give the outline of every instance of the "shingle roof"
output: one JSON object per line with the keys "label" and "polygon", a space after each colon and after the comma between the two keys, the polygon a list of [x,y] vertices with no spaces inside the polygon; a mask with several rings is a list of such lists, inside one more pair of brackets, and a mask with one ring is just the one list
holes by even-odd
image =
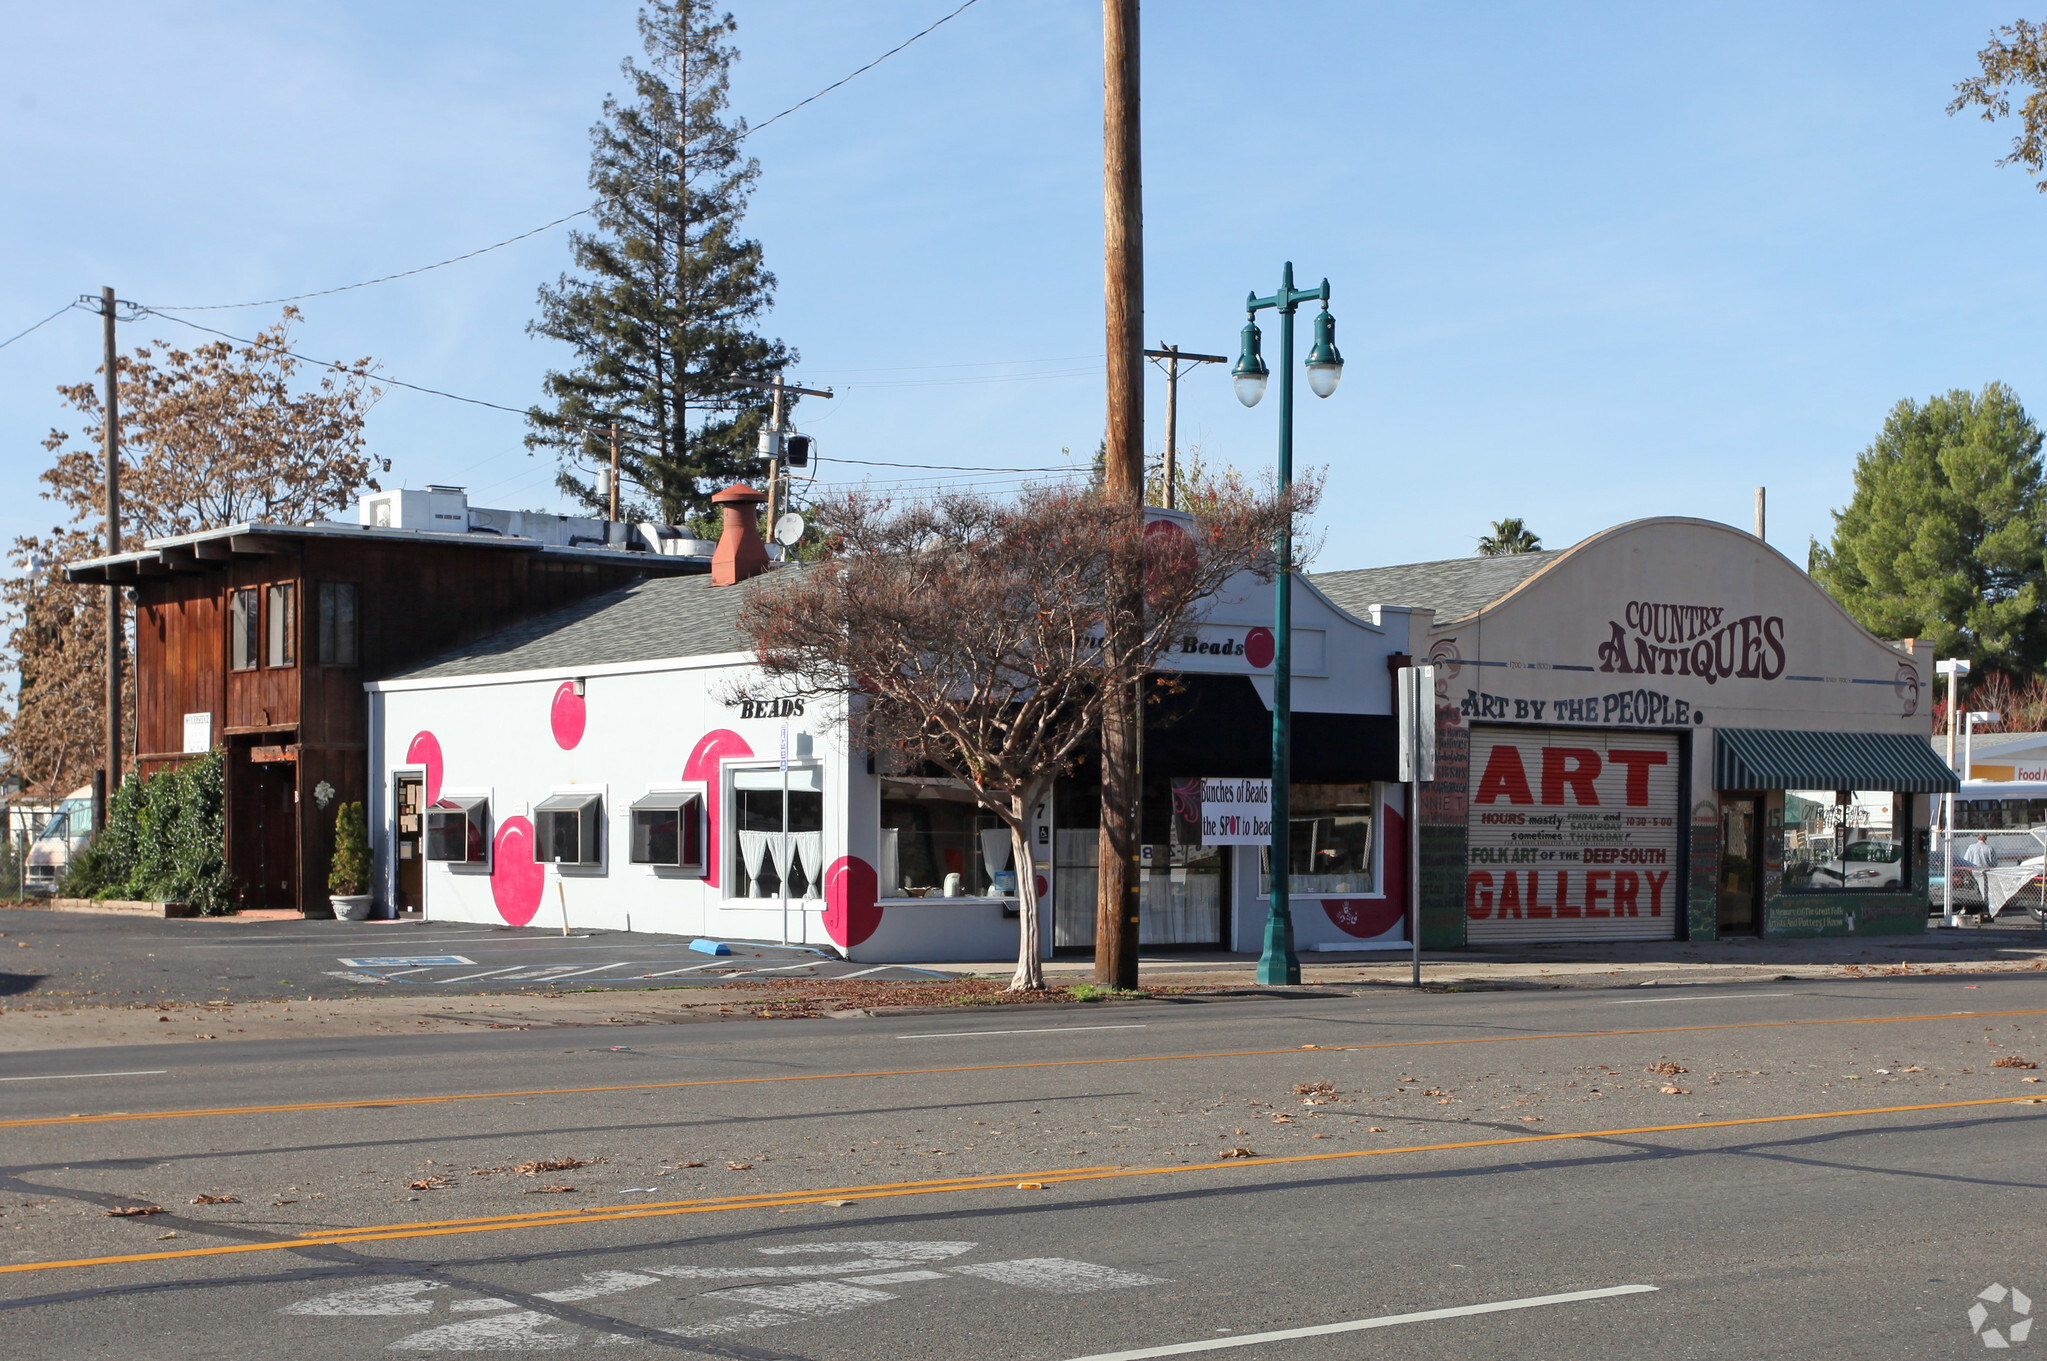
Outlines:
{"label": "shingle roof", "polygon": [[739,608],[758,586],[774,577],[772,572],[736,586],[713,586],[708,575],[647,579],[534,618],[464,646],[389,679],[408,680],[560,669],[745,651],[748,645],[735,624]]}
{"label": "shingle roof", "polygon": [[1500,598],[1555,558],[1562,551],[1540,551],[1487,557],[1479,556],[1450,560],[1310,574],[1311,582],[1340,607],[1360,616],[1373,604],[1433,608],[1439,621],[1462,617]]}

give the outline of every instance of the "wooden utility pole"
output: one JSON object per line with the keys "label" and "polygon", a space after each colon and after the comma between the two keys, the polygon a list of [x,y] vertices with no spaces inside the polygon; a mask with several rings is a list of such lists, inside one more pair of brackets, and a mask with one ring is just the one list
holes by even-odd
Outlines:
{"label": "wooden utility pole", "polygon": [[1163,361],[1167,380],[1167,397],[1164,438],[1163,479],[1164,484],[1163,503],[1166,509],[1177,509],[1177,452],[1176,448],[1177,388],[1181,363],[1227,363],[1228,357],[1181,351],[1177,345],[1166,345],[1159,349],[1147,349],[1143,351],[1145,357]]}
{"label": "wooden utility pole", "polygon": [[[118,381],[115,289],[106,286],[102,291],[105,391],[104,404],[106,553],[111,556],[121,551]],[[110,583],[105,589],[106,668],[105,685],[105,775],[106,801],[109,805],[122,776],[122,679],[123,623],[120,587]]]}
{"label": "wooden utility pole", "polygon": [[[1139,0],[1104,0],[1104,121],[1106,378],[1105,495],[1137,509],[1143,506],[1143,295],[1139,25]],[[1140,675],[1113,674],[1102,716],[1098,889],[1094,977],[1098,983],[1127,989],[1137,986],[1140,903]],[[1141,562],[1127,554],[1112,608],[1110,654],[1119,660],[1135,653],[1142,625]]]}

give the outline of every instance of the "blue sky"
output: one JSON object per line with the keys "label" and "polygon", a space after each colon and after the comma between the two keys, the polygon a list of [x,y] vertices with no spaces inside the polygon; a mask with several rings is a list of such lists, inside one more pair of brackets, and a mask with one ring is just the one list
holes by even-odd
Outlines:
{"label": "blue sky", "polygon": [[[1520,514],[1554,548],[1631,517],[1679,513],[1748,524],[1753,487],[1770,487],[1770,539],[1797,560],[1850,494],[1853,461],[1895,401],[2000,378],[2040,403],[2046,202],[2021,169],[1995,167],[2010,130],[1942,112],[1992,28],[2022,11],[1999,3],[1425,6],[1321,0],[1265,5],[1154,1],[1144,18],[1147,341],[1232,353],[1246,291],[1270,291],[1289,257],[1304,279],[1330,278],[1348,372],[1334,399],[1303,398],[1296,457],[1329,467],[1322,568],[1463,556],[1492,518]],[[103,4],[13,6],[0,26],[0,151],[6,162],[0,338],[104,283],[153,306],[237,302],[330,287],[447,258],[586,206],[587,132],[635,40],[632,3]],[[764,173],[748,222],[781,286],[767,329],[803,353],[797,377],[841,394],[801,409],[833,479],[859,477],[845,459],[1037,469],[1090,455],[1102,432],[1099,5],[981,0],[927,39],[750,141]],[[536,287],[568,266],[561,228],[412,279],[307,302],[298,347],[313,356],[374,356],[396,378],[517,407],[567,355],[526,333]],[[733,0],[740,24],[734,107],[757,121],[811,94],[940,17],[957,0]],[[555,507],[551,464],[524,454],[518,417],[393,389],[370,417],[371,444],[403,484],[466,484],[481,505]],[[72,312],[0,353],[0,535],[48,526],[53,511],[33,498],[44,431],[67,422],[53,390],[97,365],[97,320]],[[1276,403],[1245,411],[1215,367],[1183,383],[1181,441],[1252,470],[1271,461]],[[276,315],[260,309],[187,315],[243,335]],[[1149,446],[1162,438],[1163,380],[1149,388]],[[125,338],[197,338],[153,317]]]}

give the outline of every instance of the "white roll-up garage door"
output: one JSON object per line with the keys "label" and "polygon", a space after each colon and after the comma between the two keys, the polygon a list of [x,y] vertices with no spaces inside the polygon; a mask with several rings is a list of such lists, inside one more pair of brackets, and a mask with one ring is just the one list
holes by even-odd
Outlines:
{"label": "white roll-up garage door", "polygon": [[1678,847],[1680,822],[1678,742],[1674,735],[1618,731],[1495,729],[1477,726],[1472,729],[1466,890],[1467,936],[1471,942],[1675,938],[1684,894]]}

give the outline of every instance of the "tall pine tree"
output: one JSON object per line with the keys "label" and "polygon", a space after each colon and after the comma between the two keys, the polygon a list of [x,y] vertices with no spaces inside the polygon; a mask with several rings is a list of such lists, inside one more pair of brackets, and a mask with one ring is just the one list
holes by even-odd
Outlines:
{"label": "tall pine tree", "polygon": [[1957,389],[1920,403],[1905,399],[1893,408],[1876,440],[1856,459],[1853,500],[1835,516],[1831,545],[1811,544],[1808,571],[1861,624],[1883,638],[1919,637],[1930,641],[1940,657],[1961,657],[2018,676],[2036,674],[2047,661],[2047,561],[2043,561],[2043,532],[2047,532],[2047,472],[2042,463],[2043,434],[2009,387],[1992,381],[1977,393]]}
{"label": "tall pine tree", "polygon": [[527,449],[552,448],[562,461],[557,487],[600,514],[608,502],[583,470],[609,459],[606,427],[617,422],[623,515],[675,523],[710,512],[709,496],[733,480],[759,476],[755,444],[770,402],[764,391],[733,386],[734,376],[764,381],[796,356],[751,328],[772,302],[775,277],[764,268],[760,243],[742,236],[739,225],[760,168],[737,150],[747,124],[727,113],[728,73],[738,51],[726,41],[737,28],[731,14],[719,18],[706,0],[654,0],[638,19],[648,64],[622,63],[633,97],[606,99],[603,119],[592,128],[595,232],[570,235],[577,274],[539,290],[541,314],[528,331],[565,342],[577,352],[575,367],[544,379],[553,406],[531,408]]}

